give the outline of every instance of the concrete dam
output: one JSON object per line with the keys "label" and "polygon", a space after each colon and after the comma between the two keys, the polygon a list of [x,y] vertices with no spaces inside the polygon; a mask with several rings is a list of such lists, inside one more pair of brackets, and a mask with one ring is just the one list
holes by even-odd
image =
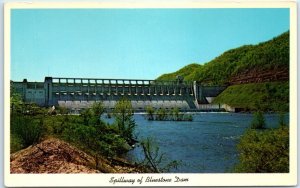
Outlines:
{"label": "concrete dam", "polygon": [[184,81],[180,79],[173,81],[141,80],[133,79],[106,79],[84,78],[69,78],[45,77],[44,82],[28,82],[26,78],[22,82],[11,81],[11,85],[13,92],[19,93],[24,101],[30,103],[35,103],[40,106],[62,106],[73,110],[91,107],[92,103],[101,101],[106,109],[113,109],[118,100],[125,98],[131,101],[132,105],[135,110],[144,110],[147,106],[151,106],[156,109],[161,108],[178,108],[181,110],[196,110],[204,107],[214,106],[209,104],[213,98],[223,91],[227,87],[223,86],[206,86],[202,85],[196,81]]}

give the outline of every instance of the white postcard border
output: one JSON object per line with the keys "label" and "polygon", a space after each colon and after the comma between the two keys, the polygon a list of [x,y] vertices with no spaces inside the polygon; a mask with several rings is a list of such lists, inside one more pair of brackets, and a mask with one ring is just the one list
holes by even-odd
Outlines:
{"label": "white postcard border", "polygon": [[[239,2],[214,2],[210,3],[200,2],[178,3],[169,3],[165,2],[159,3],[140,3],[136,2],[100,3],[95,2],[87,3],[18,3],[6,3],[4,11],[4,136],[5,142],[4,149],[5,153],[4,160],[4,178],[6,186],[24,187],[47,186],[126,186],[220,186],[254,186],[275,186],[296,185],[297,181],[297,23],[296,3],[291,1],[276,1],[272,2],[268,1],[260,2]],[[10,174],[10,128],[10,117],[9,113],[10,107],[10,42],[10,11],[13,9],[27,9],[29,8],[41,9],[54,8],[70,9],[75,8],[290,8],[290,131],[290,173],[246,174],[225,173],[215,174],[192,174],[188,173],[182,174],[89,174]],[[169,183],[148,183],[144,182],[140,184],[137,181],[143,177],[143,182],[147,177],[160,178],[162,177],[166,179],[171,178],[173,181]],[[136,179],[134,184],[124,183],[110,183],[111,177],[116,178]],[[174,182],[176,176],[183,178],[188,178],[189,182]]]}

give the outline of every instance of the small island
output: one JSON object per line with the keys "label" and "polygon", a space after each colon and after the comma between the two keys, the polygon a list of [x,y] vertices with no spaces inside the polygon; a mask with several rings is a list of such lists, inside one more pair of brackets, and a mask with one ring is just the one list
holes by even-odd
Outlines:
{"label": "small island", "polygon": [[193,116],[190,114],[184,113],[179,111],[179,108],[174,108],[169,110],[164,108],[160,108],[156,110],[151,106],[147,106],[146,109],[146,118],[150,121],[193,121]]}

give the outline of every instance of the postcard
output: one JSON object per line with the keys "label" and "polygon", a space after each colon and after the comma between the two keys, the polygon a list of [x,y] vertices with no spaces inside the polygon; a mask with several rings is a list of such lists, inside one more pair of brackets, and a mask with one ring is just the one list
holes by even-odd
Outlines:
{"label": "postcard", "polygon": [[5,3],[4,26],[5,128],[5,185],[18,187],[109,186],[282,186],[297,185],[297,58],[296,3],[291,1],[259,2],[224,2],[206,3],[202,2],[168,3],[113,2],[67,3]]}

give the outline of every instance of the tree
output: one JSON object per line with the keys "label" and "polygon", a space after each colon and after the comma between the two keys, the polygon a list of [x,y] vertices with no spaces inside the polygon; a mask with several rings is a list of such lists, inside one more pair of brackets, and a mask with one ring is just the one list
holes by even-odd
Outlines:
{"label": "tree", "polygon": [[95,124],[98,125],[102,125],[105,123],[101,122],[101,117],[104,112],[104,107],[102,102],[95,102],[92,106],[92,110],[94,118]]}
{"label": "tree", "polygon": [[68,109],[65,107],[60,106],[56,108],[58,109],[58,110],[61,115],[64,115],[68,114]]}
{"label": "tree", "polygon": [[167,116],[167,113],[165,109],[163,108],[161,108],[157,110],[156,115],[156,120],[161,120],[159,121],[166,120]]}
{"label": "tree", "polygon": [[11,113],[20,112],[22,112],[23,104],[23,102],[21,96],[17,93],[12,93],[10,99],[10,103]]}
{"label": "tree", "polygon": [[260,111],[256,112],[255,111],[253,119],[251,123],[251,128],[254,129],[264,129],[265,127],[265,119],[263,113]]}
{"label": "tree", "polygon": [[101,117],[101,116],[104,112],[104,107],[102,102],[95,102],[92,106],[92,110],[96,116]]}
{"label": "tree", "polygon": [[83,118],[83,122],[85,125],[89,125],[93,116],[93,111],[90,109],[84,109],[80,114],[80,116],[84,117]]}
{"label": "tree", "polygon": [[115,106],[113,113],[113,116],[116,120],[116,124],[118,128],[118,130],[122,137],[126,139],[129,143],[132,143],[134,141],[133,134],[135,127],[136,126],[135,121],[133,118],[134,112],[131,102],[129,100],[122,98],[124,99],[119,100]]}
{"label": "tree", "polygon": [[148,120],[154,120],[154,110],[152,106],[147,106],[146,109],[147,116]]}
{"label": "tree", "polygon": [[167,158],[166,159],[165,153],[161,153],[159,150],[159,146],[158,145],[153,138],[147,137],[145,140],[141,141],[141,145],[143,150],[144,156],[145,157],[142,163],[145,166],[150,168],[150,171],[158,173],[162,172],[166,172],[170,171],[171,168],[177,168],[180,163],[178,161],[174,160],[163,166],[162,165]]}
{"label": "tree", "polygon": [[176,108],[174,108],[172,112],[173,116],[173,119],[177,121],[181,121],[182,119],[180,116],[179,110],[176,106]]}

